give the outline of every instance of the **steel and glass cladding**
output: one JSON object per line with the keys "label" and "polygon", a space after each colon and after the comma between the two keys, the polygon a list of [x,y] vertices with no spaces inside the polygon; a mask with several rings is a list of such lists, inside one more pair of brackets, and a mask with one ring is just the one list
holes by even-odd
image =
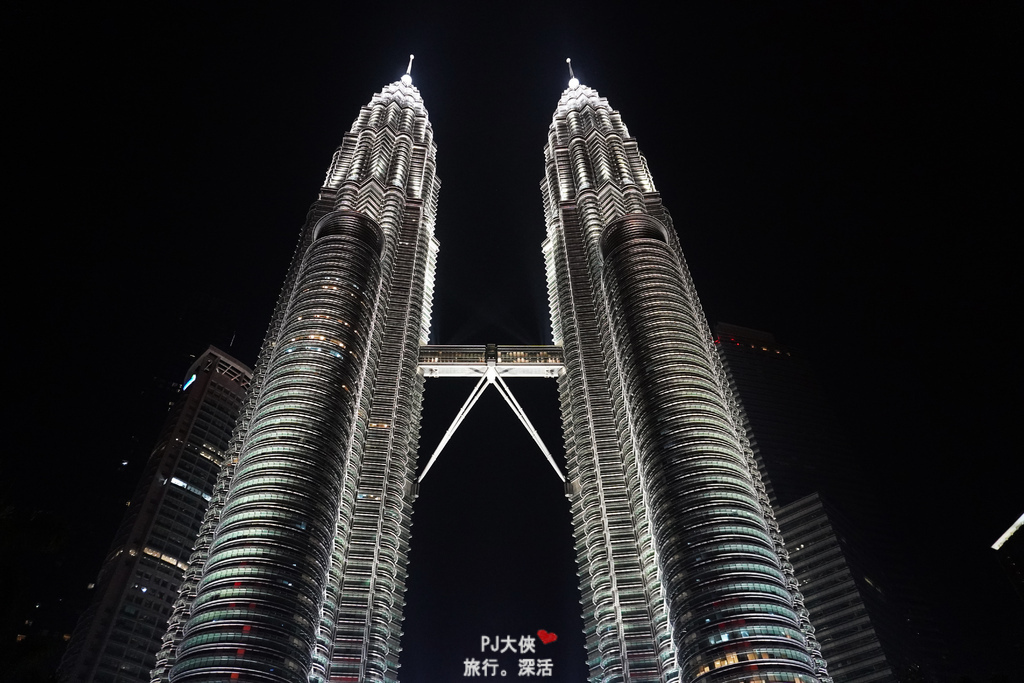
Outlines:
{"label": "steel and glass cladding", "polygon": [[435,147],[422,98],[407,76],[385,88],[365,106],[335,154],[323,187],[306,220],[255,371],[253,385],[189,565],[152,680],[185,683],[239,679],[276,682],[396,680],[423,380],[418,371],[418,353],[427,336],[437,243],[433,231],[439,182],[435,175]]}
{"label": "steel and glass cladding", "polygon": [[559,380],[569,481],[591,681],[796,681],[806,683],[829,680],[749,446],[736,421],[735,408],[674,230],[634,139],[606,100],[574,79],[557,104],[545,152],[546,174],[542,186],[547,233],[544,245],[555,344],[563,346],[566,372]]}
{"label": "steel and glass cladding", "polygon": [[241,410],[252,370],[219,349],[210,347],[194,361],[182,380],[181,391],[174,401],[95,584],[95,598],[77,626],[57,678],[70,683],[147,683],[196,536],[213,493],[233,429]]}
{"label": "steel and glass cladding", "polygon": [[857,552],[855,536],[842,526],[843,519],[838,511],[815,492],[778,509],[778,520],[785,534],[797,577],[804,589],[806,607],[810,611],[825,653],[829,658],[831,672],[838,683],[891,683],[900,679],[896,674],[899,653],[907,651],[900,633],[902,622],[884,598],[882,577],[869,570],[864,555]]}

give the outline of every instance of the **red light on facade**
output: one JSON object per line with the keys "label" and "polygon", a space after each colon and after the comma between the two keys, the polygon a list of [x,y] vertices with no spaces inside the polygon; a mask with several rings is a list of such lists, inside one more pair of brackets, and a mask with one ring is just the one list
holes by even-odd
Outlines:
{"label": "red light on facade", "polygon": [[252,625],[245,625],[243,628],[243,632],[250,632],[252,627],[250,626]]}

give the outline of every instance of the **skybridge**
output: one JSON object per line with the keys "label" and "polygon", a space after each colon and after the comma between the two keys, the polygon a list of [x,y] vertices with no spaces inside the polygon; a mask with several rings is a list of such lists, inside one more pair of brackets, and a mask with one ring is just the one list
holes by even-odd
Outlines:
{"label": "skybridge", "polygon": [[564,372],[563,350],[561,346],[539,345],[425,345],[420,347],[419,367],[424,377],[469,377],[480,379],[456,416],[417,480],[421,483],[431,467],[486,388],[493,385],[525,427],[561,481],[565,482],[565,478],[533,425],[505,382],[504,378],[536,377],[545,378],[556,378]]}

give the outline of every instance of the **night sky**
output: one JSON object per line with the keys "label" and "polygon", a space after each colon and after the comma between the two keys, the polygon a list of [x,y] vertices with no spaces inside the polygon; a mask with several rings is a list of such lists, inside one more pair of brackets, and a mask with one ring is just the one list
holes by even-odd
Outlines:
{"label": "night sky", "polygon": [[[220,3],[129,7],[11,5],[2,26],[5,58],[6,406],[2,465],[4,637],[33,610],[70,632],[155,437],[166,401],[160,385],[181,381],[191,358],[212,342],[252,365],[306,213],[342,136],[371,95],[403,74],[410,53],[434,131],[441,188],[432,343],[551,343],[540,243],[545,235],[539,188],[547,130],[572,58],[577,77],[609,99],[638,142],[677,229],[708,319],[765,330],[811,359],[880,501],[878,539],[925,597],[957,667],[983,681],[1021,653],[1020,607],[988,546],[1024,511],[1024,465],[1020,445],[1020,73],[1021,8],[1015,3],[862,2],[687,3],[671,15],[637,3],[553,5],[335,4],[289,10]],[[480,656],[479,637],[553,631],[554,681],[583,681],[585,669],[568,508],[559,482],[498,394],[489,390],[424,482],[414,516],[402,682],[461,680],[463,659]],[[472,386],[471,380],[428,380],[421,444],[421,468]],[[518,380],[511,387],[561,463],[562,447],[554,381]]]}

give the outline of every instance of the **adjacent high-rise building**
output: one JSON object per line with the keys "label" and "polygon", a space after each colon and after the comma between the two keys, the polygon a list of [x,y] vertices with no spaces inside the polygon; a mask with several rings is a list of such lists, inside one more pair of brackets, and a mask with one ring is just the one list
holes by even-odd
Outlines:
{"label": "adjacent high-rise building", "polygon": [[181,396],[174,402],[95,584],[95,599],[80,620],[61,666],[60,679],[69,683],[147,683],[198,531],[214,489],[234,425],[242,407],[252,370],[219,349],[211,347],[197,358],[183,379]]}
{"label": "adjacent high-rise building", "polygon": [[[836,683],[896,683],[900,680],[898,663],[907,655],[897,651],[903,625],[890,602],[888,581],[868,567],[863,547],[843,524],[842,515],[816,492],[779,508],[777,514],[806,606],[810,612],[823,653],[828,659],[830,672]],[[890,645],[889,653],[883,647],[883,639]]]}
{"label": "adjacent high-rise building", "polygon": [[871,553],[867,552],[866,533],[883,525],[872,518],[854,524],[843,511],[867,512],[877,508],[863,474],[819,384],[811,364],[801,353],[778,343],[772,333],[721,323],[715,325],[715,341],[729,385],[739,404],[740,422],[747,435],[780,524],[804,598],[835,683],[896,683],[922,667],[907,623],[914,615],[910,606],[897,604],[898,591],[891,569],[878,566],[871,558],[887,541],[874,535]]}
{"label": "adjacent high-rise building", "polygon": [[[432,133],[422,98],[408,74],[373,97],[343,140],[304,227],[257,365],[250,392],[183,580],[153,676],[154,682],[193,683],[233,680],[289,683],[397,680],[424,372],[443,377],[448,359],[481,376],[480,390],[492,383],[505,393],[502,364],[539,366],[529,376],[558,376],[568,465],[566,492],[572,508],[591,681],[813,683],[830,681],[795,579],[673,228],[637,146],[605,99],[573,78],[557,105],[545,153],[546,260],[556,349],[429,347],[427,371],[419,353],[427,338],[437,242],[433,235],[438,186]],[[524,422],[526,416],[509,394],[505,398]]]}
{"label": "adjacent high-rise building", "polygon": [[741,424],[746,432],[772,502],[776,507],[790,504],[814,492],[822,492],[848,510],[866,508],[870,495],[863,472],[857,468],[853,451],[819,385],[814,369],[803,355],[779,343],[772,333],[719,322],[714,328],[715,344],[723,363],[729,385],[740,404]]}

